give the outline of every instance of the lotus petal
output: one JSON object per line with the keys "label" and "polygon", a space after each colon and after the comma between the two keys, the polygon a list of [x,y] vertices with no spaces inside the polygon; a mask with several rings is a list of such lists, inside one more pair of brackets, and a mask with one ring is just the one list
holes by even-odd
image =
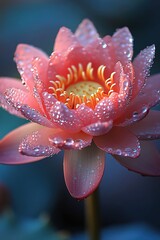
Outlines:
{"label": "lotus petal", "polygon": [[99,37],[99,36],[96,29],[91,21],[87,19],[83,20],[81,24],[78,27],[75,33],[75,35],[79,41],[83,46],[85,46],[89,44],[93,41]]}
{"label": "lotus petal", "polygon": [[110,131],[106,134],[101,136],[97,136],[93,138],[94,141],[97,146],[104,151],[108,152],[106,153],[114,154],[122,156],[128,156],[134,158],[138,157],[140,153],[140,145],[138,140],[136,136],[134,135],[128,130],[124,128],[118,127],[113,127],[111,131]]}
{"label": "lotus petal", "polygon": [[19,152],[24,155],[36,157],[47,157],[58,153],[60,150],[54,146],[50,144],[49,139],[53,134],[57,132],[57,129],[52,129],[44,127],[42,127],[35,131],[30,134],[26,134],[28,135],[24,137],[19,146]]}
{"label": "lotus petal", "polygon": [[56,38],[54,46],[54,51],[60,52],[64,52],[65,51],[72,46],[78,43],[76,36],[70,31],[71,30],[65,27],[61,27],[59,31]]}
{"label": "lotus petal", "polygon": [[124,65],[130,61],[131,61],[133,53],[133,38],[128,28],[127,27],[123,27],[125,28],[118,29],[114,34],[112,37],[112,41],[115,48],[115,52],[117,61],[119,61]]}
{"label": "lotus petal", "polygon": [[19,44],[17,47],[15,54],[15,58],[14,58],[16,62],[18,70],[21,76],[23,82],[26,86],[28,88],[31,90],[34,88],[34,79],[32,73],[32,61],[36,58],[38,57],[44,59],[44,61],[48,61],[48,58],[46,54],[39,49],[29,45],[25,44]]}
{"label": "lotus petal", "polygon": [[104,172],[105,155],[104,151],[98,149],[95,145],[91,145],[91,146],[83,149],[79,151],[80,150],[66,150],[64,154],[64,162],[63,166],[64,170],[64,176],[67,187],[70,193],[74,198],[81,199],[85,198],[89,195],[96,189],[99,184]]}
{"label": "lotus petal", "polygon": [[99,122],[93,123],[81,129],[84,131],[84,132],[90,135],[95,136],[103,135],[110,131],[113,125],[113,121],[110,121],[106,122]]}
{"label": "lotus petal", "polygon": [[141,141],[141,153],[139,157],[135,159],[127,157],[125,157],[114,155],[114,158],[122,165],[132,171],[139,173],[143,175],[150,176],[160,176],[160,152],[158,152],[157,148],[150,142],[145,141]]}
{"label": "lotus petal", "polygon": [[72,109],[70,109],[64,104],[58,101],[53,105],[53,106],[50,111],[50,116],[53,123],[58,127],[62,128],[64,130],[72,132],[76,132],[80,131],[81,127],[81,123],[79,119],[77,117],[76,110]]}
{"label": "lotus petal", "polygon": [[132,97],[135,97],[139,92],[145,83],[148,76],[149,76],[149,72],[153,62],[153,59],[155,55],[155,46],[153,45],[149,47],[148,47],[141,51],[138,55],[134,60],[133,62],[133,66],[135,71],[135,75],[134,88],[132,92]]}
{"label": "lotus petal", "polygon": [[26,91],[23,85],[22,86],[22,82],[18,79],[15,79],[11,78],[1,77],[0,80],[0,106],[4,108],[6,110],[12,114],[17,115],[15,116],[23,117],[19,111],[18,111],[10,104],[8,102],[5,95],[7,89],[10,88],[14,87],[14,88],[16,87],[18,89],[22,89],[20,90]]}
{"label": "lotus petal", "polygon": [[150,110],[150,111],[146,117],[140,121],[137,122],[129,126],[128,129],[134,133],[139,139],[143,140],[155,139],[160,138],[160,111],[158,111]]}
{"label": "lotus petal", "polygon": [[61,130],[54,132],[53,136],[50,137],[49,140],[51,144],[57,148],[62,149],[76,149],[81,150],[83,148],[87,147],[91,144],[92,140],[92,136],[89,135],[82,132],[74,133],[72,133],[68,132]]}
{"label": "lotus petal", "polygon": [[44,156],[38,157],[33,157],[22,155],[19,151],[19,145],[24,137],[28,134],[30,134],[34,131],[39,130],[40,126],[38,124],[32,123],[28,123],[30,124],[26,124],[12,131],[8,134],[1,140],[0,141],[0,163],[5,164],[22,164],[37,161],[44,158]]}
{"label": "lotus petal", "polygon": [[156,74],[148,78],[146,83],[145,85],[135,99],[132,100],[129,105],[123,113],[121,117],[117,119],[115,124],[122,126],[127,126],[144,118],[147,114],[149,109],[155,105],[160,101],[160,74]]}

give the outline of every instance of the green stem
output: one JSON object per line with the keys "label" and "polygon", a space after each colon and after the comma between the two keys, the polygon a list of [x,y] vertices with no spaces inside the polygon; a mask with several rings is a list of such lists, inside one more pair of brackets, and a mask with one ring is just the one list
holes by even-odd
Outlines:
{"label": "green stem", "polygon": [[89,236],[89,240],[100,240],[100,220],[99,203],[98,189],[92,193],[89,197],[85,199],[85,206],[86,222],[88,234]]}

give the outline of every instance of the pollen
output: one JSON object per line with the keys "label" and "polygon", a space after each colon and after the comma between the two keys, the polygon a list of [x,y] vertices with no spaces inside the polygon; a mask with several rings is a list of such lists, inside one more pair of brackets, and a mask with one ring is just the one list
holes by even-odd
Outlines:
{"label": "pollen", "polygon": [[68,73],[66,76],[56,75],[56,79],[49,82],[53,85],[48,88],[52,91],[52,93],[55,97],[58,100],[66,104],[68,108],[72,109],[76,109],[79,105],[83,103],[93,109],[96,105],[103,97],[108,97],[113,91],[114,93],[114,86],[116,85],[114,82],[114,76],[115,72],[112,73],[109,78],[105,79],[105,72],[106,66],[102,65],[98,67],[97,71],[92,67],[92,63],[90,61],[85,68],[83,66],[80,62],[77,67],[73,65],[72,66],[68,68]]}

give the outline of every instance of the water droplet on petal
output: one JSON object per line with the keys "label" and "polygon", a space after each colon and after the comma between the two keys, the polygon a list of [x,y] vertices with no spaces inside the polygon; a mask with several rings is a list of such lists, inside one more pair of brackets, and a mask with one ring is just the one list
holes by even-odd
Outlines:
{"label": "water droplet on petal", "polygon": [[102,45],[102,48],[106,48],[107,46],[106,42],[105,44],[104,42]]}
{"label": "water droplet on petal", "polygon": [[125,148],[124,153],[125,151],[124,155],[127,156],[131,156],[132,154],[132,149],[130,148]]}
{"label": "water droplet on petal", "polygon": [[50,137],[49,140],[51,143],[52,144],[55,146],[59,148],[59,147],[63,146],[64,142],[64,140],[60,137],[56,137],[52,139]]}
{"label": "water droplet on petal", "polygon": [[85,142],[84,141],[80,139],[76,139],[74,143],[74,147],[75,149],[79,149],[79,150],[83,148],[84,145],[85,147]]}
{"label": "water droplet on petal", "polygon": [[133,115],[133,121],[137,121],[140,120],[144,115],[145,117],[146,112],[147,114],[148,108],[149,107],[145,106],[141,108],[139,112],[135,111],[135,113],[134,111],[132,117]]}
{"label": "water droplet on petal", "polygon": [[23,68],[19,67],[18,66],[18,70],[21,75],[25,74],[24,73],[24,72]]}
{"label": "water droplet on petal", "polygon": [[126,91],[129,85],[128,81],[124,81],[123,84],[123,90]]}
{"label": "water droplet on petal", "polygon": [[119,149],[118,148],[115,152],[115,154],[120,155],[122,155],[122,151]]}
{"label": "water droplet on petal", "polygon": [[138,112],[133,112],[133,118],[137,118],[138,114]]}
{"label": "water droplet on petal", "polygon": [[37,147],[35,147],[34,150],[35,153],[39,153],[40,149]]}
{"label": "water droplet on petal", "polygon": [[65,146],[70,147],[74,145],[74,140],[70,138],[69,138],[64,141],[65,145]]}

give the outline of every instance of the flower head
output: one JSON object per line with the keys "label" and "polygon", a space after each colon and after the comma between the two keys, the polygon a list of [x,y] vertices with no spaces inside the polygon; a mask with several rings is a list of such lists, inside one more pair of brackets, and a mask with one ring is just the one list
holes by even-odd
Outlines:
{"label": "flower head", "polygon": [[15,59],[22,82],[16,79],[6,78],[0,78],[0,98],[1,106],[11,113],[21,117],[27,118],[31,122],[14,130],[2,139],[0,145],[0,162],[8,164],[20,164],[35,161],[53,155],[64,149],[64,174],[67,187],[72,196],[80,199],[86,197],[96,189],[103,175],[105,158],[105,153],[111,154],[124,166],[131,170],[147,175],[160,175],[160,154],[148,140],[160,138],[160,112],[149,109],[160,101],[160,74],[149,77],[149,70],[152,64],[155,52],[155,45],[145,48],[132,62],[133,48],[133,39],[127,27],[119,29],[111,36],[100,37],[92,23],[88,20],[84,20],[73,35],[69,29],[62,27],[59,31],[55,41],[54,50],[50,57],[37,48],[24,44],[18,45],[15,54]]}

